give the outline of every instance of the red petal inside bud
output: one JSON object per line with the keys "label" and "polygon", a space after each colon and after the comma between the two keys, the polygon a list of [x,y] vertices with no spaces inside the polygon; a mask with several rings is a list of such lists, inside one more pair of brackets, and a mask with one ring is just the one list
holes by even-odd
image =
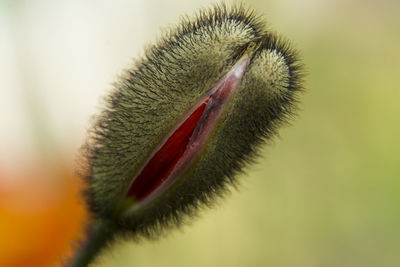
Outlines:
{"label": "red petal inside bud", "polygon": [[155,154],[147,164],[140,174],[135,180],[130,189],[128,195],[134,196],[135,200],[140,201],[142,200],[157,188],[169,175],[177,163],[184,153],[193,132],[206,107],[206,102],[198,107],[184,122]]}
{"label": "red petal inside bud", "polygon": [[133,197],[136,202],[140,204],[144,204],[150,201],[163,192],[171,185],[193,160],[205,143],[221,112],[223,106],[231,94],[233,89],[238,85],[243,75],[249,60],[247,57],[240,60],[218,83],[205,97],[199,101],[175,130],[164,140],[139,173],[134,180],[127,194],[127,197]]}

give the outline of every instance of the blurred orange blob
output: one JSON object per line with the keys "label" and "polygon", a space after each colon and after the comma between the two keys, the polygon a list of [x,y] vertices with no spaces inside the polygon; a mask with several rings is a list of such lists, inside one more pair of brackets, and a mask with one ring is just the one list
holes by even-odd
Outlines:
{"label": "blurred orange blob", "polygon": [[5,171],[0,167],[0,266],[12,267],[17,266],[62,266],[73,253],[83,236],[88,216],[84,202],[81,196],[82,184],[71,168],[61,167],[54,162],[45,164],[42,162],[31,166],[24,165],[20,170]]}

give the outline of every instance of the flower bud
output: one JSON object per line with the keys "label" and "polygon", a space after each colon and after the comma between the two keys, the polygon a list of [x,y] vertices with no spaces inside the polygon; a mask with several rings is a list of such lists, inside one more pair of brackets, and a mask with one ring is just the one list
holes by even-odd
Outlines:
{"label": "flower bud", "polygon": [[122,229],[146,235],[159,232],[162,228],[179,224],[186,215],[193,215],[199,207],[211,204],[214,198],[222,194],[235,182],[235,176],[256,156],[260,145],[271,139],[277,132],[278,128],[293,114],[297,98],[302,88],[302,63],[288,41],[265,29],[264,23],[251,12],[239,7],[218,6],[201,12],[194,18],[186,18],[146,51],[145,57],[124,73],[106,99],[107,105],[97,118],[84,149],[87,165],[85,174],[90,184],[90,200],[92,209],[99,217],[116,222]]}

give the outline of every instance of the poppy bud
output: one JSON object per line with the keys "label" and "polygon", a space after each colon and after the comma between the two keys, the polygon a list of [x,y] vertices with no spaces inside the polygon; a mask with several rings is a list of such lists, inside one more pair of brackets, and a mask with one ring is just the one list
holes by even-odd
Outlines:
{"label": "poppy bud", "polygon": [[214,198],[222,194],[235,182],[235,176],[256,156],[260,145],[271,139],[294,112],[297,97],[302,88],[302,64],[299,60],[296,50],[292,48],[288,41],[265,29],[264,23],[251,12],[240,7],[229,8],[223,5],[199,12],[195,18],[186,18],[146,51],[146,56],[121,76],[106,100],[106,106],[96,120],[84,149],[87,164],[85,174],[90,185],[89,197],[92,210],[100,218],[114,222],[121,229],[137,234],[151,236],[164,228],[181,223],[185,215],[194,215],[198,207],[210,205]]}

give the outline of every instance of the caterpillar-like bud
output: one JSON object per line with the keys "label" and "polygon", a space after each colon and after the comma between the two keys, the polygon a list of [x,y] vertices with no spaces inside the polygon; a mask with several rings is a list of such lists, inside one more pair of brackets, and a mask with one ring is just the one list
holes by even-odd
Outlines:
{"label": "caterpillar-like bud", "polygon": [[247,163],[251,162],[261,144],[270,139],[294,112],[298,95],[302,88],[302,64],[289,42],[266,29],[264,23],[250,11],[240,7],[229,8],[223,5],[200,11],[194,18],[185,18],[159,41],[148,49],[144,58],[124,73],[106,99],[107,105],[97,119],[84,150],[87,163],[85,175],[90,185],[90,206],[98,217],[116,222],[121,229],[150,236],[163,228],[181,223],[185,214],[193,215],[199,207],[212,203],[213,198],[224,192],[229,184],[235,183],[235,176]]}

